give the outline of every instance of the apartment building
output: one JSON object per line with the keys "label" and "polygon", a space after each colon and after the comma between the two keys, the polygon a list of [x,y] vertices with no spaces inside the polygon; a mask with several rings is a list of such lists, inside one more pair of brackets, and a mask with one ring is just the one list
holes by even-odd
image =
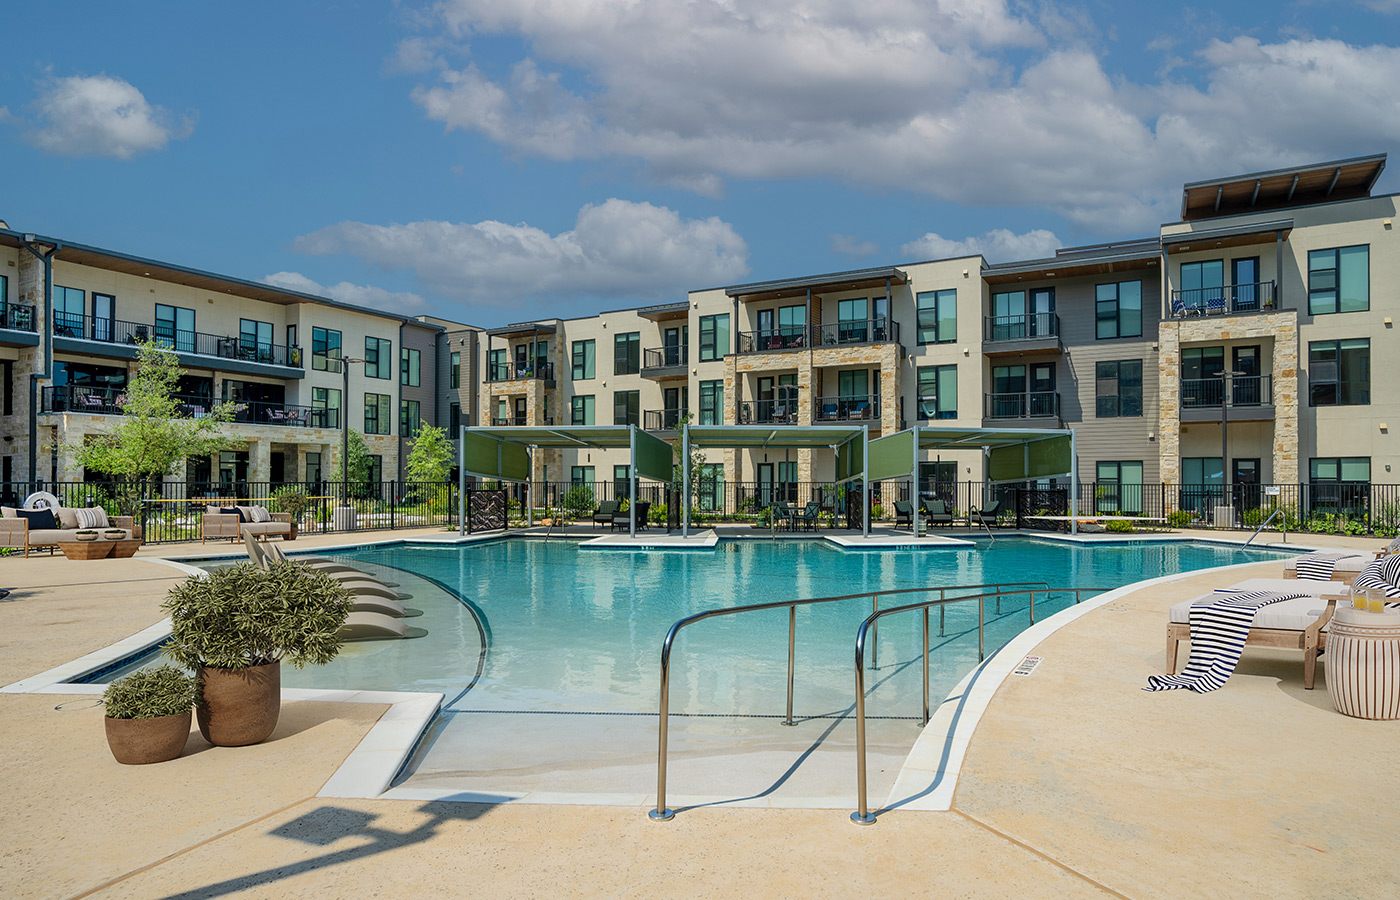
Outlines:
{"label": "apartment building", "polygon": [[[685,301],[490,329],[482,336],[480,421],[496,425],[631,424],[666,435],[684,414],[703,424],[862,424],[876,436],[916,425],[1076,429],[1081,482],[1095,484],[1104,510],[1140,508],[1144,485],[1173,485],[1167,505],[1207,508],[1228,488],[1258,491],[1267,484],[1391,482],[1400,459],[1389,432],[1400,411],[1386,385],[1397,384],[1393,318],[1397,312],[1395,196],[1370,196],[1386,158],[1379,155],[1185,184],[1181,218],[1148,237],[1060,250],[1051,258],[990,264],[978,255],[691,291]],[[708,478],[770,486],[775,496],[796,496],[795,486],[834,479],[832,450],[708,451]],[[533,478],[549,482],[626,480],[626,452],[592,449],[536,453]],[[920,465],[921,481],[983,480],[983,453],[975,448],[926,454]]]}
{"label": "apartment building", "polygon": [[[137,344],[156,339],[176,352],[181,366],[178,399],[193,416],[224,400],[239,404],[236,418],[224,431],[245,445],[206,459],[192,459],[171,479],[211,485],[330,479],[338,467],[344,427],[362,432],[369,447],[374,480],[399,479],[409,440],[421,421],[443,425],[451,403],[475,403],[474,386],[447,388],[448,365],[455,352],[474,350],[474,330],[455,323],[399,316],[254,282],[6,228],[0,230],[0,379],[4,390],[0,427],[0,482],[67,481],[103,476],[81,471],[71,448],[117,423],[124,386],[134,370]],[[470,347],[448,349],[449,336],[471,341]]]}

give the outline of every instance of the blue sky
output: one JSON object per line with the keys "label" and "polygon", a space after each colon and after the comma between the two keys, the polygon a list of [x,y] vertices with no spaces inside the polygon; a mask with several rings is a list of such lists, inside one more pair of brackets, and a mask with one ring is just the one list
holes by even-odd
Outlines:
{"label": "blue sky", "polygon": [[[409,313],[426,312],[483,325],[680,299],[687,289],[977,252],[994,261],[1047,255],[1057,246],[1149,235],[1177,214],[1182,181],[1397,149],[1400,137],[1400,0],[1194,5],[887,0],[726,0],[483,0],[206,4],[148,0],[139,4],[54,3],[7,10],[8,56],[0,77],[0,215],[10,226]],[[1398,189],[1393,165],[1379,189]]]}

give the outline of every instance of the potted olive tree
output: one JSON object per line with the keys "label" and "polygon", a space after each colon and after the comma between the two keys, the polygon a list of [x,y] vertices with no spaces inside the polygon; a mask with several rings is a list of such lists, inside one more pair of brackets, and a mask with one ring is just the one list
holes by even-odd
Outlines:
{"label": "potted olive tree", "polygon": [[130,765],[150,764],[175,759],[182,754],[189,734],[196,687],[190,676],[166,664],[153,669],[138,671],[113,682],[104,690],[105,729],[110,751],[119,763]]}
{"label": "potted olive tree", "polygon": [[285,660],[297,668],[331,661],[341,646],[339,633],[351,609],[351,596],[337,580],[300,562],[286,560],[264,569],[250,563],[240,563],[189,579],[172,589],[162,607],[171,617],[171,636],[164,649],[167,656],[196,673],[200,684],[196,715],[202,735],[215,746],[242,746],[266,740],[276,726],[280,710],[280,663]]}

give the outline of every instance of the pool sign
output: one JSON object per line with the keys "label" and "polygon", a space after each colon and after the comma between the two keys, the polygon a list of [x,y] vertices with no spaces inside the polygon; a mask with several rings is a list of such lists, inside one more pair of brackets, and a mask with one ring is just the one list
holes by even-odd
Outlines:
{"label": "pool sign", "polygon": [[1281,490],[1280,486],[1274,485],[1272,486],[1264,486],[1264,494],[1270,496],[1277,496],[1281,494]]}
{"label": "pool sign", "polygon": [[1030,676],[1039,664],[1042,658],[1037,656],[1027,656],[1017,666],[1012,673],[1013,675],[1026,676]]}

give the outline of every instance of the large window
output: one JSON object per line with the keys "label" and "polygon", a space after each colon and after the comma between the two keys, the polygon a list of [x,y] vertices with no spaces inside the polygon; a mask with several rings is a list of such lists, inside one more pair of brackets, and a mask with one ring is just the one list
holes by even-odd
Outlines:
{"label": "large window", "polygon": [[54,328],[55,334],[62,336],[84,337],[85,292],[81,290],[62,286],[53,286],[52,291]]}
{"label": "large window", "polygon": [[571,425],[596,425],[595,410],[595,395],[575,395],[571,400]]}
{"label": "large window", "polygon": [[1218,457],[1182,458],[1182,481],[1179,504],[1181,508],[1195,513],[1204,518],[1210,518],[1213,508],[1222,504],[1224,499],[1224,481],[1222,459]]}
{"label": "large window", "polygon": [[1136,337],[1142,336],[1142,283],[1138,281],[1096,285],[1096,338],[1101,339]]}
{"label": "large window", "polygon": [[419,400],[401,400],[400,435],[406,439],[411,439],[417,436],[421,423],[421,405]]}
{"label": "large window", "polygon": [[1349,340],[1309,342],[1309,373],[1310,406],[1355,405],[1368,405],[1370,401],[1370,339],[1353,339]]}
{"label": "large window", "polygon": [[1365,245],[1310,251],[1308,257],[1309,313],[1313,315],[1343,312],[1365,311],[1369,309],[1369,247]]}
{"label": "large window", "polygon": [[639,391],[632,391],[620,391],[614,392],[614,425],[640,425],[639,406]]}
{"label": "large window", "polygon": [[1319,515],[1340,515],[1355,516],[1364,515],[1367,509],[1371,477],[1371,460],[1367,457],[1329,457],[1310,459],[1310,512]]}
{"label": "large window", "polygon": [[391,379],[392,369],[392,344],[391,340],[372,337],[367,337],[365,341],[364,373],[366,377],[384,379]]}
{"label": "large window", "polygon": [[575,381],[596,378],[596,344],[593,339],[585,340],[573,341],[571,349],[572,377]]}
{"label": "large window", "polygon": [[957,293],[954,289],[917,293],[917,342],[921,345],[952,342],[956,340],[956,309]]}
{"label": "large window", "polygon": [[1224,286],[1224,260],[1208,260],[1181,264],[1180,268],[1181,302],[1188,307],[1202,309],[1222,306],[1225,297]]}
{"label": "large window", "polygon": [[640,332],[630,332],[615,335],[614,375],[628,374],[638,374],[640,367]]}
{"label": "large window", "polygon": [[723,424],[723,411],[724,393],[722,380],[711,380],[699,382],[699,411],[698,424],[707,425]]}
{"label": "large window", "polygon": [[730,347],[729,322],[729,313],[699,317],[699,361],[711,361],[723,359]]}
{"label": "large window", "polygon": [[312,326],[312,366],[313,370],[339,372],[341,364],[339,361],[342,356],[342,333],[338,330],[334,330]]}
{"label": "large window", "polygon": [[1143,477],[1143,463],[1139,461],[1098,461],[1096,472],[1096,511],[1101,514],[1120,512],[1127,514],[1138,514],[1142,513]]}
{"label": "large window", "polygon": [[620,500],[630,499],[630,467],[626,465],[614,465],[614,495],[615,499]]}
{"label": "large window", "polygon": [[957,400],[958,386],[956,365],[921,367],[917,368],[918,417],[922,419],[952,419],[957,417]]}
{"label": "large window", "polygon": [[714,511],[722,508],[725,494],[724,477],[724,468],[722,464],[711,464],[707,463],[700,466],[698,478],[699,490],[698,505],[701,510]]}
{"label": "large window", "polygon": [[421,352],[417,349],[401,348],[401,384],[408,386],[420,386],[421,372]]}
{"label": "large window", "polygon": [[312,390],[312,404],[311,417],[312,425],[316,427],[333,428],[341,428],[341,390],[315,387]]}
{"label": "large window", "polygon": [[1096,366],[1096,416],[1100,418],[1121,417],[1139,417],[1143,415],[1143,360],[1122,360],[1118,361],[1097,361]]}
{"label": "large window", "polygon": [[195,310],[163,304],[156,304],[154,332],[156,340],[179,351],[190,353],[195,352]]}
{"label": "large window", "polygon": [[462,423],[460,403],[449,403],[448,412],[448,436],[454,440],[458,438]]}
{"label": "large window", "polygon": [[274,361],[273,350],[273,327],[272,323],[248,319],[240,319],[240,334],[239,341],[240,357],[270,363]]}
{"label": "large window", "polygon": [[497,348],[489,351],[488,360],[488,373],[487,380],[492,381],[501,381],[510,380],[511,374],[511,369],[509,361],[509,349]]}
{"label": "large window", "polygon": [[389,434],[392,420],[391,406],[392,398],[389,394],[368,393],[364,394],[364,433],[368,435]]}
{"label": "large window", "polygon": [[450,354],[450,389],[459,389],[461,385],[461,355],[460,351],[455,351]]}
{"label": "large window", "polygon": [[595,479],[595,470],[593,466],[576,466],[571,466],[570,479],[572,484],[591,484]]}

